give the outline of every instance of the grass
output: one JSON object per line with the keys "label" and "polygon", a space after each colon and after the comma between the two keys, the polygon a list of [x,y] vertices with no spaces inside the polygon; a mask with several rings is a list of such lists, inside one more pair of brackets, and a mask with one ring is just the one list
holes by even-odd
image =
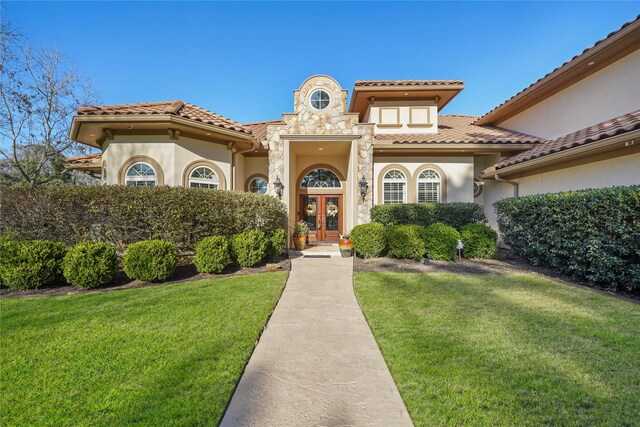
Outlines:
{"label": "grass", "polygon": [[551,425],[576,426],[596,425],[627,426],[640,424],[640,305],[590,291],[537,275],[494,275],[358,273],[355,278],[356,294],[412,418],[417,426],[448,425],[472,425],[476,426]]}
{"label": "grass", "polygon": [[0,425],[195,425],[216,425],[220,420],[260,333],[284,286],[286,273],[278,272],[82,295],[6,300],[0,302],[1,342]]}

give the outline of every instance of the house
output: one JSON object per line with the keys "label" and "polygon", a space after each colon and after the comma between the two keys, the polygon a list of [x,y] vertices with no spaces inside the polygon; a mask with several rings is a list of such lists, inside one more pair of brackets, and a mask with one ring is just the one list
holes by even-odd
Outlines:
{"label": "house", "polygon": [[340,234],[370,219],[369,211],[374,204],[420,202],[476,202],[483,205],[492,225],[496,225],[492,203],[505,197],[596,187],[640,184],[640,16],[595,44],[481,117],[441,113],[449,102],[462,92],[466,85],[460,80],[373,80],[357,81],[350,97],[335,79],[325,75],[310,76],[294,91],[292,111],[274,120],[242,124],[183,101],[153,102],[80,108],[73,120],[71,138],[102,150],[101,154],[71,158],[67,167],[100,173],[104,184],[181,186],[262,193],[281,198],[289,209],[289,223],[305,220],[318,241],[336,241]]}

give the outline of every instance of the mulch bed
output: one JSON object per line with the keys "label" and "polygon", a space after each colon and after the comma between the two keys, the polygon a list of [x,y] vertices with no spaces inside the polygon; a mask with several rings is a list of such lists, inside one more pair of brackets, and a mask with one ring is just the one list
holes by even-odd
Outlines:
{"label": "mulch bed", "polygon": [[[277,260],[268,260],[254,267],[246,268],[240,268],[236,266],[231,266],[220,274],[198,273],[194,265],[190,263],[185,263],[177,266],[176,270],[172,277],[168,281],[155,283],[129,279],[122,270],[119,272],[113,282],[105,286],[87,290],[78,289],[73,286],[66,284],[52,284],[48,286],[37,289],[29,290],[14,290],[7,288],[0,288],[0,299],[42,296],[51,296],[84,294],[108,291],[128,289],[152,286],[159,286],[197,280],[214,279],[225,277],[252,274],[263,273],[278,270],[290,271],[290,259],[279,259]],[[274,269],[268,269],[266,264],[275,264],[278,266]]]}
{"label": "mulch bed", "polygon": [[522,259],[515,256],[508,250],[500,249],[494,259],[484,260],[463,259],[459,261],[452,262],[431,260],[427,262],[386,257],[367,259],[354,257],[354,272],[384,272],[407,273],[445,273],[491,275],[525,274],[530,273],[539,274],[563,281],[576,286],[585,287],[598,292],[635,302],[640,304],[640,295],[621,292],[612,292],[600,287],[558,273],[548,268],[540,266],[533,266]]}

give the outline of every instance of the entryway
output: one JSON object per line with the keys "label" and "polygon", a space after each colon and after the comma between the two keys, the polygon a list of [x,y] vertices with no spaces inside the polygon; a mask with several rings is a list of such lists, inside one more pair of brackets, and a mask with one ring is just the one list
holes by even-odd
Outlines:
{"label": "entryway", "polygon": [[343,233],[343,196],[336,194],[304,194],[300,196],[300,208],[299,217],[308,224],[309,230],[309,242],[334,242],[339,240],[339,236]]}

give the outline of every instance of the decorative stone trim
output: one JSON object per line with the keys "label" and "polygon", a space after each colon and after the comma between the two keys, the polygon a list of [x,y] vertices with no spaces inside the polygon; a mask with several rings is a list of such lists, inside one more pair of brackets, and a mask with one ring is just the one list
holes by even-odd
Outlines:
{"label": "decorative stone trim", "polygon": [[188,164],[183,171],[182,182],[183,187],[188,188],[189,186],[189,177],[193,170],[199,167],[203,166],[211,168],[215,172],[218,177],[218,189],[225,190],[227,189],[226,183],[226,179],[224,174],[220,167],[213,162],[208,160],[197,160]]}
{"label": "decorative stone trim", "polygon": [[119,170],[118,177],[118,183],[121,185],[125,185],[126,181],[126,174],[130,167],[137,163],[146,163],[150,165],[154,170],[156,174],[157,180],[157,185],[160,186],[164,185],[164,173],[159,163],[153,159],[147,156],[143,155],[135,155],[126,160],[123,164]]}

